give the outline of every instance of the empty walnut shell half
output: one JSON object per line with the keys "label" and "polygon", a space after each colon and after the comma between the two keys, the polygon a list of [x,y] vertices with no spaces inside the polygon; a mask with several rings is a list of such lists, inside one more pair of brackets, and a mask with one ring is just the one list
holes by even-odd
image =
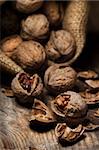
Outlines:
{"label": "empty walnut shell half", "polygon": [[67,123],[61,123],[57,124],[57,125],[55,129],[55,134],[58,139],[65,142],[71,142],[69,143],[77,141],[81,136],[84,132],[84,129],[82,125],[81,124],[75,128],[73,129],[72,129],[65,124]]}
{"label": "empty walnut shell half", "polygon": [[96,72],[91,70],[86,70],[88,71],[82,71],[78,72],[77,76],[78,78],[87,79],[95,79],[99,77],[99,76]]}
{"label": "empty walnut shell half", "polygon": [[86,103],[90,105],[91,104],[98,104],[99,102],[99,92],[93,93],[90,91],[86,91],[78,93],[83,97],[86,102]]}
{"label": "empty walnut shell half", "polygon": [[62,93],[55,98],[55,99],[50,102],[50,106],[52,110],[57,116],[57,117],[61,116],[59,117],[64,117],[64,118],[66,122],[69,126],[75,126],[82,122],[86,116],[87,112],[87,105],[84,100],[78,93],[72,91],[68,91],[63,93]]}
{"label": "empty walnut shell half", "polygon": [[22,22],[21,36],[22,38],[27,40],[32,39],[38,40],[41,39],[45,39],[47,37],[49,30],[49,23],[45,15],[41,14],[34,14],[30,16],[29,16],[24,20]]}
{"label": "empty walnut shell half", "polygon": [[43,63],[45,62],[46,56],[45,51],[43,47],[40,43],[30,40],[31,41],[25,41],[20,44],[16,49],[16,52],[13,56],[13,58],[17,64],[18,63],[24,70],[29,71],[34,71],[36,69],[40,68]]}
{"label": "empty walnut shell half", "polygon": [[31,13],[35,11],[41,7],[43,3],[43,0],[16,0],[16,9],[20,11],[20,12],[27,13]]}
{"label": "empty walnut shell half", "polygon": [[19,102],[24,103],[33,101],[33,97],[38,97],[41,93],[43,89],[43,85],[40,77],[36,74],[34,74],[34,75],[30,77],[29,75],[24,72],[19,72],[21,73],[18,73],[14,79],[12,81],[11,86],[15,96],[18,98]]}
{"label": "empty walnut shell half", "polygon": [[57,65],[59,64],[57,64],[50,66],[46,71],[44,76],[44,80],[46,88],[52,93],[54,94],[63,92],[68,90],[72,88],[74,85],[76,81],[76,77],[77,75],[74,69],[68,66],[61,64]]}
{"label": "empty walnut shell half", "polygon": [[2,51],[9,57],[12,58],[14,53],[15,53],[16,48],[20,45],[19,44],[23,43],[22,42],[22,38],[18,35],[14,35],[7,37],[3,39],[0,43]]}
{"label": "empty walnut shell half", "polygon": [[73,57],[73,56],[75,52],[75,48],[76,48],[74,39],[70,33],[64,30],[59,30],[57,31],[52,31],[50,37],[50,38],[46,46],[46,52],[48,56],[49,59],[57,63],[61,63],[60,62],[62,63],[65,62]]}
{"label": "empty walnut shell half", "polygon": [[34,101],[33,108],[31,112],[30,123],[34,124],[43,125],[51,124],[55,122],[55,119],[50,109],[41,101],[37,99],[34,99]]}
{"label": "empty walnut shell half", "polygon": [[89,79],[91,80],[86,80],[85,83],[87,83],[91,88],[95,89],[99,89],[99,80],[93,80]]}

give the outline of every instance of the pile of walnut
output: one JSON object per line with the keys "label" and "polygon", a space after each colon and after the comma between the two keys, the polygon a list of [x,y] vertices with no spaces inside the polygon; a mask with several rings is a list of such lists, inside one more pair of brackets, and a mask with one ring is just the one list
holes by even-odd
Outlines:
{"label": "pile of walnut", "polygon": [[[64,9],[63,5],[59,2],[45,2],[43,5],[43,0],[30,0],[26,1],[22,0],[15,0],[17,1],[12,3],[14,11],[12,12],[19,11],[18,13],[22,15],[22,19],[20,25],[20,34],[14,35],[17,25],[15,26],[16,21],[19,19],[13,15],[17,15],[13,13],[12,22],[8,23],[3,20],[4,30],[8,32],[4,34],[9,35],[10,30],[12,35],[5,38],[1,40],[0,45],[1,49],[4,53],[18,64],[24,71],[20,72],[16,75],[12,81],[11,86],[12,90],[17,101],[22,105],[28,106],[29,104],[31,110],[29,122],[31,126],[42,127],[46,128],[52,125],[56,125],[55,130],[56,137],[61,141],[68,142],[74,142],[78,140],[85,131],[93,130],[99,127],[99,110],[97,107],[99,103],[99,75],[95,72],[90,70],[78,72],[70,66],[66,65],[66,62],[72,58],[75,54],[76,48],[76,43],[73,36],[67,31],[62,29],[62,22],[64,14]],[[8,10],[8,19],[11,13],[12,10]],[[94,106],[93,109],[89,106]]]}

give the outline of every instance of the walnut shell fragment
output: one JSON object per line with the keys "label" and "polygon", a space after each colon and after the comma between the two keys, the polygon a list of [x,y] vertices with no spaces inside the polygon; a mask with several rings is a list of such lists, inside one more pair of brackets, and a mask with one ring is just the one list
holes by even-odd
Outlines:
{"label": "walnut shell fragment", "polygon": [[33,107],[31,112],[30,123],[34,124],[43,125],[51,124],[55,122],[56,121],[50,109],[41,101],[37,99],[34,99],[34,102]]}
{"label": "walnut shell fragment", "polygon": [[76,81],[76,77],[77,75],[74,69],[68,66],[61,64],[57,65],[59,64],[57,64],[50,66],[46,71],[44,77],[44,81],[45,85],[48,90],[49,91],[54,94],[63,92],[68,90],[72,88],[74,85]]}
{"label": "walnut shell fragment", "polygon": [[85,83],[87,83],[91,88],[95,89],[99,89],[99,80],[93,80],[89,79],[91,80],[86,80]]}
{"label": "walnut shell fragment", "polygon": [[65,62],[73,57],[73,56],[75,52],[76,47],[74,39],[70,33],[64,30],[60,30],[56,31],[52,31],[50,37],[50,38],[46,46],[46,52],[48,56],[49,59],[55,62],[60,63],[61,61],[61,63]]}
{"label": "walnut shell fragment", "polygon": [[41,65],[45,62],[46,56],[45,51],[43,47],[40,43],[30,40],[31,41],[25,41],[20,44],[16,49],[16,52],[13,56],[13,58],[15,61],[16,62],[25,70],[28,71],[32,71],[41,67]]}
{"label": "walnut shell fragment", "polygon": [[88,71],[82,71],[78,72],[77,76],[78,78],[89,79],[95,79],[99,77],[99,76],[95,71],[91,70],[86,70]]}
{"label": "walnut shell fragment", "polygon": [[97,125],[91,122],[89,121],[91,120],[85,119],[84,123],[83,124],[83,125],[85,129],[85,131],[93,131],[99,128],[99,124],[97,124]]}
{"label": "walnut shell fragment", "polygon": [[73,129],[72,129],[65,124],[67,123],[58,123],[55,129],[55,133],[57,138],[62,141],[67,142],[71,142],[69,143],[77,141],[81,136],[84,132],[84,129],[82,125],[81,124],[75,128]]}
{"label": "walnut shell fragment", "polygon": [[99,92],[93,93],[90,91],[86,91],[78,93],[83,97],[86,102],[86,103],[90,105],[91,104],[98,104],[99,102]]}
{"label": "walnut shell fragment", "polygon": [[33,39],[37,40],[46,39],[47,35],[48,37],[49,27],[49,23],[45,15],[41,14],[34,14],[30,16],[29,16],[24,20],[22,22],[21,37],[24,39],[28,40]]}
{"label": "walnut shell fragment", "polygon": [[27,13],[31,13],[37,10],[42,6],[43,2],[43,0],[16,0],[16,9],[21,12],[29,14]]}
{"label": "walnut shell fragment", "polygon": [[99,108],[97,109],[92,109],[91,111],[91,109],[88,111],[87,118],[89,121],[95,125],[99,125]]}
{"label": "walnut shell fragment", "polygon": [[7,37],[3,39],[0,43],[2,51],[9,57],[12,58],[12,57],[15,52],[15,50],[19,45],[20,44],[22,43],[22,38],[18,35],[13,35],[8,37]]}
{"label": "walnut shell fragment", "polygon": [[19,102],[25,104],[23,103],[30,102],[30,103],[33,102],[33,97],[37,97],[41,94],[43,89],[43,85],[40,77],[36,74],[34,74],[34,75],[30,77],[29,75],[24,72],[20,72],[20,74],[19,72],[13,80],[12,79],[11,87],[13,91],[15,96],[18,98]]}
{"label": "walnut shell fragment", "polygon": [[64,117],[64,119],[69,126],[73,126],[77,125],[83,121],[86,116],[88,108],[86,103],[82,97],[77,93],[72,91],[68,91],[63,93],[62,93],[55,98],[55,99],[50,102],[50,106],[52,110],[57,116],[58,117]]}
{"label": "walnut shell fragment", "polygon": [[62,3],[61,3],[54,1],[50,1],[48,2],[44,2],[43,7],[44,14],[46,15],[48,19],[51,26],[57,26],[62,22],[64,11],[63,10]]}

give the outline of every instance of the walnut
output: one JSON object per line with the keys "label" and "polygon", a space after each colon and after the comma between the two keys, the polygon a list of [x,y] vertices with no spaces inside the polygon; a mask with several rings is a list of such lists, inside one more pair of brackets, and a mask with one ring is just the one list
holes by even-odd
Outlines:
{"label": "walnut", "polygon": [[44,63],[46,56],[43,46],[39,43],[31,40],[32,41],[25,41],[20,44],[16,49],[16,53],[14,53],[13,58],[15,61],[16,62],[25,70],[28,71],[30,71],[40,68],[43,63]]}
{"label": "walnut", "polygon": [[57,31],[52,31],[50,37],[50,38],[46,46],[46,52],[48,56],[49,59],[55,62],[65,62],[73,57],[73,56],[75,52],[75,43],[74,39],[70,33],[64,30],[59,30]]}
{"label": "walnut", "polygon": [[49,125],[50,123],[50,125],[54,123],[56,121],[50,109],[41,101],[37,99],[34,99],[34,102],[30,117],[30,121],[29,119],[31,125],[35,125],[34,124],[42,126],[40,125]]}
{"label": "walnut", "polygon": [[77,93],[72,91],[68,91],[63,93],[62,93],[58,95],[55,99],[50,102],[50,106],[52,110],[57,116],[58,117],[63,117],[66,122],[69,126],[75,126],[82,122],[85,118],[87,113],[88,108],[86,103],[82,97]]}
{"label": "walnut", "polygon": [[31,39],[44,39],[46,38],[49,31],[49,23],[46,17],[47,16],[45,16],[42,14],[34,14],[30,16],[28,16],[24,21],[23,19],[22,24],[21,35],[23,39],[28,39],[26,40]]}
{"label": "walnut", "polygon": [[42,81],[40,77],[36,74],[35,74],[32,76],[30,76],[24,72],[20,72],[20,74],[19,72],[13,80],[12,79],[11,87],[15,96],[16,96],[19,102],[23,104],[25,103],[29,103],[33,102],[34,98],[33,100],[33,97],[37,97],[42,93],[43,87]]}
{"label": "walnut", "polygon": [[44,13],[47,17],[49,21],[50,25],[54,26],[58,26],[62,21],[63,17],[63,12],[64,14],[62,4],[58,2],[54,1],[50,1],[48,2],[44,2],[43,9]]}
{"label": "walnut", "polygon": [[9,57],[11,58],[13,54],[15,51],[15,50],[22,41],[21,37],[18,35],[12,35],[14,36],[10,36],[5,38],[1,41],[1,48],[4,53]]}
{"label": "walnut", "polygon": [[66,123],[58,123],[55,129],[55,134],[58,139],[63,142],[68,143],[69,141],[69,143],[77,141],[81,136],[84,132],[84,129],[82,125],[81,124],[77,126],[77,127],[73,129],[67,126]]}
{"label": "walnut", "polygon": [[60,93],[72,88],[74,85],[76,81],[76,77],[77,75],[74,69],[68,66],[61,64],[57,65],[59,64],[57,64],[50,66],[46,71],[44,77],[44,81],[45,85],[48,90],[49,91],[54,94]]}
{"label": "walnut", "polygon": [[31,13],[35,11],[41,7],[43,3],[43,0],[16,0],[16,9],[21,12],[26,13]]}

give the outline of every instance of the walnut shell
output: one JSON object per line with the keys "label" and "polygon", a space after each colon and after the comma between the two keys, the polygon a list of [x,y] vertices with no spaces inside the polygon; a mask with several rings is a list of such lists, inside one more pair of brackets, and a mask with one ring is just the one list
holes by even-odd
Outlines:
{"label": "walnut shell", "polygon": [[37,10],[42,6],[43,2],[43,0],[16,0],[16,9],[21,12],[26,13],[31,13]]}
{"label": "walnut shell", "polygon": [[44,2],[43,7],[43,11],[44,13],[47,17],[49,21],[50,25],[54,26],[58,26],[62,21],[64,12],[63,9],[62,4],[58,2],[54,1],[50,1],[48,2]]}
{"label": "walnut shell", "polygon": [[36,74],[34,74],[34,75],[30,77],[29,75],[24,72],[20,72],[20,74],[19,72],[13,80],[12,79],[11,87],[15,96],[18,98],[19,102],[24,104],[25,103],[33,102],[33,97],[38,97],[41,93],[43,89],[43,86],[41,78]]}
{"label": "walnut shell", "polygon": [[91,70],[86,70],[88,71],[82,71],[78,72],[77,77],[83,79],[95,79],[99,77],[99,76],[95,71]]}
{"label": "walnut shell", "polygon": [[57,31],[52,31],[50,37],[50,38],[46,46],[46,52],[48,56],[49,59],[55,62],[65,62],[73,57],[73,56],[75,52],[75,43],[74,39],[70,33],[64,30],[59,30]]}
{"label": "walnut shell", "polygon": [[62,93],[56,97],[53,101],[49,102],[51,103],[50,106],[52,110],[57,116],[64,117],[66,122],[69,126],[77,125],[83,121],[87,113],[88,108],[86,103],[82,97],[77,93],[72,91],[69,91]]}
{"label": "walnut shell", "polygon": [[81,124],[75,128],[73,129],[72,129],[65,124],[67,123],[58,123],[55,129],[55,133],[57,138],[62,141],[65,142],[71,142],[69,143],[77,141],[78,139],[78,137],[79,139],[84,132],[84,129],[82,125]]}
{"label": "walnut shell", "polygon": [[7,37],[2,40],[0,44],[1,44],[1,48],[4,53],[9,57],[11,58],[13,54],[14,52],[15,54],[15,50],[22,41],[21,37],[18,35],[14,35]]}
{"label": "walnut shell", "polygon": [[77,75],[74,69],[68,66],[61,64],[57,65],[59,64],[57,64],[50,66],[46,71],[44,77],[44,82],[46,87],[51,93],[55,94],[63,92],[68,90],[72,88],[74,85],[75,84]]}
{"label": "walnut shell", "polygon": [[34,14],[30,16],[29,16],[24,20],[22,22],[21,37],[24,39],[28,39],[26,40],[33,39],[44,39],[46,38],[49,31],[49,23],[46,17],[47,16],[45,16],[42,14]]}
{"label": "walnut shell", "polygon": [[46,55],[43,47],[40,43],[30,40],[32,41],[25,41],[20,44],[16,49],[16,53],[17,54],[13,55],[13,58],[15,61],[16,62],[25,70],[28,71],[30,71],[40,68],[41,66],[45,61]]}
{"label": "walnut shell", "polygon": [[53,115],[50,109],[41,101],[37,99],[34,99],[33,110],[32,108],[30,119],[30,123],[32,124],[45,125],[50,124],[55,122],[54,116]]}

